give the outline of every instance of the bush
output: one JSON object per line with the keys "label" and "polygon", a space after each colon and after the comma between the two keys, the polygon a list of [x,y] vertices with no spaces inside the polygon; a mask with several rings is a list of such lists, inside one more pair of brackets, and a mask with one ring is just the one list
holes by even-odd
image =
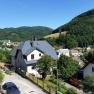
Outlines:
{"label": "bush", "polygon": [[0,70],[0,82],[1,84],[4,78],[4,76],[2,72]]}
{"label": "bush", "polygon": [[63,85],[61,85],[59,89],[59,90],[62,94],[66,94],[67,90],[67,88]]}
{"label": "bush", "polygon": [[74,88],[71,88],[67,89],[67,90],[66,94],[77,94],[76,90],[72,89]]}
{"label": "bush", "polygon": [[10,62],[11,58],[10,53],[9,51],[1,51],[0,49],[0,61],[5,62]]}
{"label": "bush", "polygon": [[9,70],[5,70],[5,73],[9,75],[11,75],[12,72]]}

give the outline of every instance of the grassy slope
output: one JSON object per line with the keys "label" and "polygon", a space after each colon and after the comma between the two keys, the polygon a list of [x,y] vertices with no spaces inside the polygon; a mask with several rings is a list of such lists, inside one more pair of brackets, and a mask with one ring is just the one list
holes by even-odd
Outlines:
{"label": "grassy slope", "polygon": [[[44,37],[45,38],[58,38],[60,33],[54,33],[55,34],[51,34]],[[66,34],[68,32],[65,31],[63,32],[61,32],[61,34]]]}

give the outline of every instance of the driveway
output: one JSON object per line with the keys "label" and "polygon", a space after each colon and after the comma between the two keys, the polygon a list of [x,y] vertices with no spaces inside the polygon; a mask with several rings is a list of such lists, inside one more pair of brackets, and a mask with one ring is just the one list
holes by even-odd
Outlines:
{"label": "driveway", "polygon": [[48,94],[44,92],[43,91],[43,90],[28,80],[24,78],[23,78],[19,75],[15,73],[11,74],[13,75],[7,75],[5,74],[4,82],[12,82],[16,84],[16,85],[19,89],[21,93],[22,94]]}

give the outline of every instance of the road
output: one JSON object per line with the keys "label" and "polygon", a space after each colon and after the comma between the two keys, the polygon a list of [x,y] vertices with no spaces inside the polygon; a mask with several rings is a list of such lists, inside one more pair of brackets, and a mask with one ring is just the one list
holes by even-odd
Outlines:
{"label": "road", "polygon": [[19,94],[48,94],[46,93],[40,88],[28,80],[15,73],[11,74],[13,75],[9,75],[5,74],[4,82],[12,82],[16,84],[16,85],[19,89],[21,93]]}

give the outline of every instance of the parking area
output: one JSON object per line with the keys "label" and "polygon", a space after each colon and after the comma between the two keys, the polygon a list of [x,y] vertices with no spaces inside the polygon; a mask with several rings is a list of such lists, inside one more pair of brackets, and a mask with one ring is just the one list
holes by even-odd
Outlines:
{"label": "parking area", "polygon": [[12,75],[9,75],[5,74],[4,83],[7,82],[12,82],[16,84],[16,85],[19,89],[21,93],[22,94],[48,94],[46,93],[40,88],[28,80],[15,73],[12,73]]}

